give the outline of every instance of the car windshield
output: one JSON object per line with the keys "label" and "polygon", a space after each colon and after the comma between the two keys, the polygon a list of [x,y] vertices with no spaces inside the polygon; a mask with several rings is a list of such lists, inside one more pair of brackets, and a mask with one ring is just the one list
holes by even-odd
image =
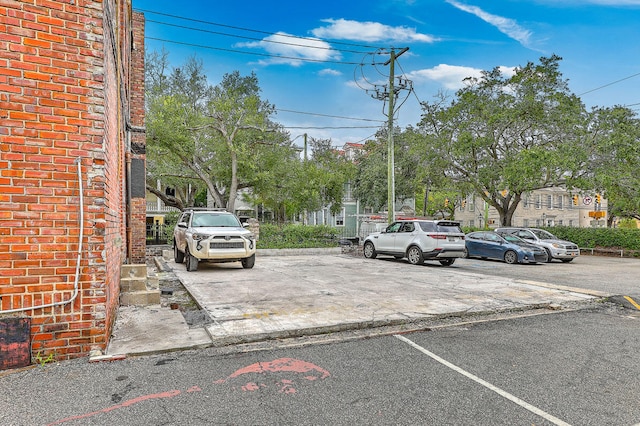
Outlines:
{"label": "car windshield", "polygon": [[557,239],[554,235],[544,230],[536,229],[531,231],[540,239]]}
{"label": "car windshield", "polygon": [[192,227],[237,227],[242,226],[238,220],[235,216],[229,214],[209,213],[194,213],[192,223]]}
{"label": "car windshield", "polygon": [[506,241],[518,244],[525,243],[525,241],[518,237],[514,235],[510,234],[503,234],[502,236]]}

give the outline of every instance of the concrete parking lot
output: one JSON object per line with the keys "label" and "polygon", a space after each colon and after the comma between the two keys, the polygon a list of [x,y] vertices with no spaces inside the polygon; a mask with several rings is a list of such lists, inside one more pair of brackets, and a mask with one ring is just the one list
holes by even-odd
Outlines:
{"label": "concrete parking lot", "polygon": [[[337,252],[276,256],[258,255],[254,269],[243,269],[240,263],[214,264],[201,262],[197,272],[186,272],[185,266],[166,259],[165,264],[180,280],[209,318],[207,324],[197,329],[187,327],[178,311],[155,309],[151,315],[147,309],[121,309],[120,318],[128,322],[117,326],[109,353],[141,353],[175,349],[181,347],[218,346],[271,339],[363,329],[392,325],[404,325],[408,328],[425,320],[505,312],[521,312],[547,308],[551,311],[573,308],[577,304],[586,304],[611,295],[628,294],[634,278],[640,271],[640,262],[635,259],[604,258],[584,256],[569,264],[557,262],[537,265],[509,265],[499,262],[460,258],[452,267],[445,267],[434,261],[417,266],[392,258],[367,259]],[[158,320],[159,315],[174,315]]]}

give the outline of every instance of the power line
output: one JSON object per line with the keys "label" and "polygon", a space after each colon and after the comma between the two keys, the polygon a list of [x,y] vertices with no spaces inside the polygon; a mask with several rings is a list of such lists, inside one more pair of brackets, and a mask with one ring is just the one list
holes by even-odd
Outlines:
{"label": "power line", "polygon": [[[139,12],[154,14],[178,19],[226,28],[269,35],[277,35],[276,33],[253,29],[246,28],[224,24],[190,18],[143,9],[134,9]],[[380,47],[376,46],[364,45],[345,42],[333,41],[334,44],[337,44],[368,49],[379,49]],[[312,41],[317,41],[321,39],[315,38],[298,36],[283,34],[280,36],[291,38]]]}
{"label": "power line", "polygon": [[316,116],[341,119],[352,120],[372,122],[385,123],[385,120],[377,120],[364,118],[360,118],[340,116],[332,115],[317,113],[306,112],[291,110],[286,109],[276,108],[277,111],[293,113],[300,114]]}
{"label": "power line", "polygon": [[284,125],[281,127],[288,129],[311,129],[315,130],[330,129],[367,129],[380,128],[380,126],[288,126]]}
{"label": "power line", "polygon": [[601,89],[618,83],[632,78],[638,76],[640,76],[640,73],[635,73],[637,74],[634,74],[612,82],[593,89],[587,91],[579,94],[576,96],[581,96]]}
{"label": "power line", "polygon": [[[267,43],[278,44],[292,46],[311,49],[315,49],[340,52],[359,54],[364,54],[365,52],[352,50],[336,49],[331,47],[319,46],[272,40],[265,38],[250,37],[216,31],[208,30],[192,27],[158,21],[152,20],[145,20],[148,22],[189,30],[224,36],[256,41]],[[305,38],[304,40],[323,42],[324,40],[319,39]],[[287,34],[276,33],[271,35],[282,37],[288,37]]]}
{"label": "power line", "polygon": [[359,65],[359,62],[351,62],[328,60],[314,59],[310,58],[275,55],[265,53],[241,51],[232,49],[215,47],[177,41],[145,36],[145,40],[153,40],[168,43],[176,44],[205,49],[235,53],[257,56],[299,61],[303,62],[324,63],[328,63],[344,65]]}

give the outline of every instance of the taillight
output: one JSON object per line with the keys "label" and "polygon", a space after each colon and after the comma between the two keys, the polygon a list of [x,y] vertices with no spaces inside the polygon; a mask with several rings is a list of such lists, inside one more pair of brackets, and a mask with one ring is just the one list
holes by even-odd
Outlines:
{"label": "taillight", "polygon": [[434,239],[446,240],[447,238],[447,236],[442,234],[426,234],[430,237]]}

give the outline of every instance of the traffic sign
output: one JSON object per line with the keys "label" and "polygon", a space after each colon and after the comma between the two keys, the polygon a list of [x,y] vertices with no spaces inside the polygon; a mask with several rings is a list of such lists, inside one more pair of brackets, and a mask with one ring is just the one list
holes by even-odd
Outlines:
{"label": "traffic sign", "polygon": [[587,196],[583,197],[583,203],[586,205],[590,205],[592,202],[592,198],[590,196]]}

